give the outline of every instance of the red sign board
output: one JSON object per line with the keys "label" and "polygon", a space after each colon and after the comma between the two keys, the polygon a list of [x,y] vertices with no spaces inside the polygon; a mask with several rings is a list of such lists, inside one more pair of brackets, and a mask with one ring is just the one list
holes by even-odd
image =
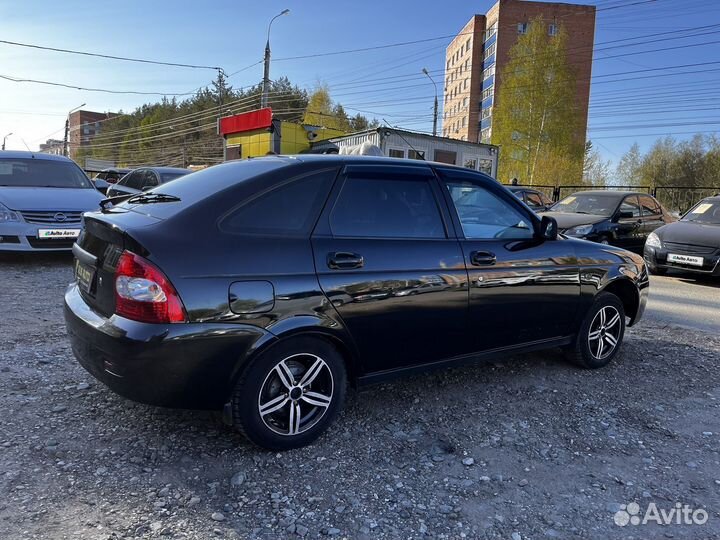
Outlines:
{"label": "red sign board", "polygon": [[220,135],[225,135],[255,130],[270,127],[272,123],[272,111],[270,107],[257,110],[228,117],[221,118],[219,122],[219,131]]}

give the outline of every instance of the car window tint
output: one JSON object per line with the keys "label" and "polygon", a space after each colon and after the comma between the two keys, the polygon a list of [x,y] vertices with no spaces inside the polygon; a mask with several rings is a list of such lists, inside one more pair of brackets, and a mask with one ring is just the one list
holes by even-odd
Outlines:
{"label": "car window tint", "polygon": [[526,203],[532,208],[545,206],[544,205],[541,198],[537,193],[530,192],[526,192]]}
{"label": "car window tint", "polygon": [[158,185],[158,181],[157,176],[154,171],[150,170],[146,170],[143,176],[142,188],[153,187]]}
{"label": "car window tint", "polygon": [[7,187],[40,187],[63,188],[89,188],[94,189],[93,185],[82,170],[74,162],[44,159],[6,158],[0,157],[0,186]]}
{"label": "car window tint", "polygon": [[640,204],[642,208],[643,215],[648,216],[657,216],[661,214],[661,212],[656,202],[652,197],[646,196],[639,196]]}
{"label": "car window tint", "polygon": [[336,169],[328,169],[292,179],[263,192],[231,211],[220,223],[222,231],[239,234],[302,235],[309,234],[329,191],[336,173]]}
{"label": "car window tint", "polygon": [[632,213],[632,217],[641,217],[641,211],[636,196],[632,196],[624,199],[620,206],[619,211],[623,213]]}
{"label": "car window tint", "polygon": [[422,178],[412,179],[408,178],[388,180],[379,178],[350,177],[346,179],[330,216],[330,227],[334,236],[351,237],[414,238],[446,238],[444,226],[429,180]]}
{"label": "car window tint", "polygon": [[144,171],[140,170],[137,170],[126,176],[119,184],[130,188],[139,190],[141,189],[144,175]]}
{"label": "car window tint", "polygon": [[160,174],[161,182],[163,184],[186,175],[187,173],[162,173]]}
{"label": "car window tint", "polygon": [[525,239],[532,238],[534,233],[532,224],[525,215],[497,195],[478,184],[460,180],[448,180],[446,184],[456,209],[465,237],[471,239],[491,239],[495,238],[512,239]]}

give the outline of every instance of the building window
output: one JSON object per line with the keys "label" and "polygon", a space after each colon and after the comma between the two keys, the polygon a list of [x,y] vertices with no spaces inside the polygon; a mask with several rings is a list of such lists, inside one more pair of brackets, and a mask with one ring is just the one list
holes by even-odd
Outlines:
{"label": "building window", "polygon": [[494,91],[494,85],[493,85],[483,90],[481,97],[481,100],[484,100],[492,96]]}
{"label": "building window", "polygon": [[462,123],[461,127],[463,128],[467,127],[467,118],[465,115],[462,119]]}
{"label": "building window", "polygon": [[481,131],[480,137],[480,141],[484,143],[488,143],[490,142],[491,134],[491,128],[486,128]]}
{"label": "building window", "polygon": [[482,75],[482,79],[484,80],[494,75],[495,73],[495,64],[493,64],[493,65],[484,70]]}
{"label": "building window", "polygon": [[405,158],[405,152],[403,149],[393,148],[389,148],[388,151],[388,156],[394,158]]}
{"label": "building window", "polygon": [[496,50],[496,44],[494,43],[488,47],[485,51],[484,56],[484,60],[486,60],[491,56],[495,54]]}
{"label": "building window", "polygon": [[450,66],[450,60],[447,60],[446,65],[446,70],[449,70]]}
{"label": "building window", "polygon": [[409,149],[408,152],[408,159],[424,160],[425,158],[425,152],[426,151],[422,150]]}
{"label": "building window", "polygon": [[496,21],[492,23],[485,33],[485,40],[489,39],[496,34],[497,30],[497,26],[498,24],[497,19]]}
{"label": "building window", "polygon": [[481,110],[481,119],[484,119],[490,117],[492,114],[492,108],[490,107],[488,107]]}
{"label": "building window", "polygon": [[549,24],[548,29],[548,35],[551,36],[556,36],[557,34],[557,26],[554,24]]}
{"label": "building window", "polygon": [[522,22],[524,23],[518,23],[517,26],[518,34],[522,35],[527,33],[528,27],[528,23],[526,22]]}
{"label": "building window", "polygon": [[480,159],[479,166],[479,171],[488,175],[492,175],[492,167],[493,161],[490,159]]}
{"label": "building window", "polygon": [[468,96],[467,98],[466,96],[463,100],[462,104],[463,108],[467,108],[469,100]]}
{"label": "building window", "polygon": [[465,52],[470,51],[471,41],[471,39],[468,39],[465,44]]}

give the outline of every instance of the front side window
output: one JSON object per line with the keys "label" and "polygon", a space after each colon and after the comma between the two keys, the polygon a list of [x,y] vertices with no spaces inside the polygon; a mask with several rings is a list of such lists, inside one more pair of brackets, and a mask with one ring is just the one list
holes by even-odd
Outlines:
{"label": "front side window", "polygon": [[544,205],[539,193],[527,192],[525,194],[526,199],[526,203],[532,208],[536,208],[545,206]]}
{"label": "front side window", "polygon": [[390,179],[355,177],[347,177],[330,216],[330,227],[333,235],[337,237],[412,238],[447,238],[440,213],[428,179]]}
{"label": "front side window", "polygon": [[232,233],[241,234],[298,236],[309,234],[329,190],[336,173],[334,168],[296,178],[275,186],[256,195],[231,211],[220,223],[221,230]]}
{"label": "front side window", "polygon": [[95,189],[81,169],[73,163],[62,161],[39,159],[0,159],[0,187],[38,187],[61,188],[84,188]]}
{"label": "front side window", "polygon": [[465,238],[472,239],[529,239],[533,237],[534,233],[532,224],[527,216],[497,195],[480,185],[473,182],[458,180],[447,180],[446,185],[455,206],[463,231]]}
{"label": "front side window", "polygon": [[619,208],[619,212],[621,213],[621,217],[626,218],[632,217],[633,218],[639,218],[641,215],[641,209],[636,196],[632,196],[624,199]]}
{"label": "front side window", "polygon": [[119,184],[127,187],[132,189],[141,190],[145,176],[145,172],[142,170],[136,170],[130,174],[125,177]]}

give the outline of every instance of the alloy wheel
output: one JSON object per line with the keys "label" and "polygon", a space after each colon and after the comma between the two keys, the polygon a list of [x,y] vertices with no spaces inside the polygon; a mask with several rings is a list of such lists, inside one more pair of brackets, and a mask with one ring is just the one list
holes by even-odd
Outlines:
{"label": "alloy wheel", "polygon": [[601,360],[611,355],[618,345],[622,326],[621,323],[621,315],[616,307],[608,305],[601,308],[592,320],[589,331],[588,338],[588,343],[590,352],[595,359]]}
{"label": "alloy wheel", "polygon": [[258,397],[258,413],[267,428],[280,435],[293,436],[309,430],[323,417],[332,402],[334,389],[332,373],[326,362],[319,356],[307,352],[289,356],[278,362],[265,378]]}

